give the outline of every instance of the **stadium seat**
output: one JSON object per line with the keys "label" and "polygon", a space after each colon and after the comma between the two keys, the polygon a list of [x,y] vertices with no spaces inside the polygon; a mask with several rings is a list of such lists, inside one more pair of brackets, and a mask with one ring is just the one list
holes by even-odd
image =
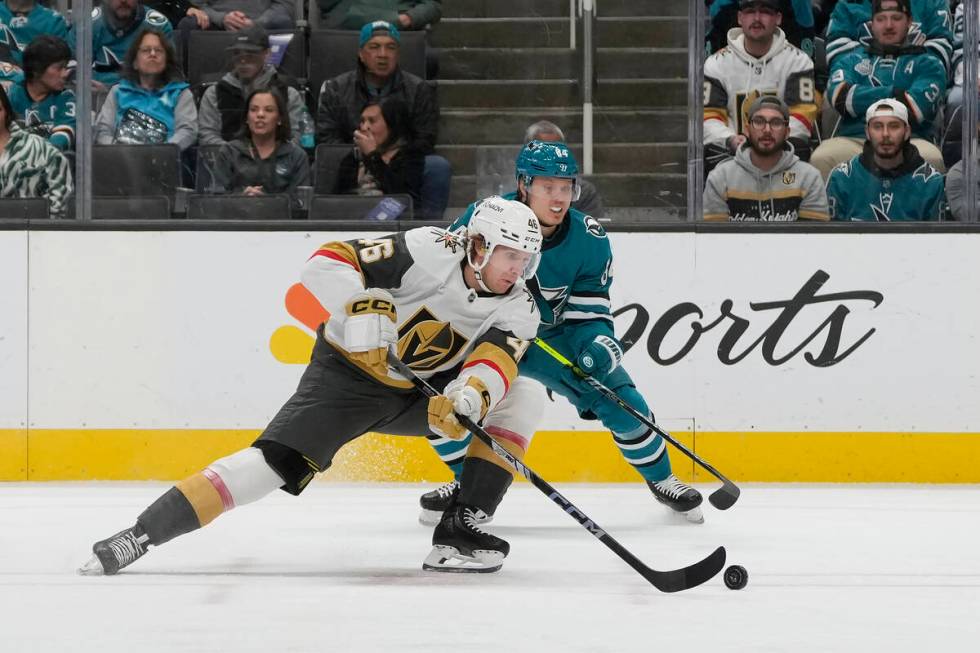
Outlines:
{"label": "stadium seat", "polygon": [[[358,59],[358,47],[359,31],[329,30],[324,29],[310,31],[310,51],[309,86],[316,101],[324,81],[354,69]],[[403,31],[400,37],[400,54],[399,65],[401,69],[423,78],[426,76],[426,31]]]}
{"label": "stadium seat", "polygon": [[38,198],[8,198],[0,199],[0,220],[8,219],[13,220],[45,220],[49,218],[49,210],[47,198],[40,197]]}
{"label": "stadium seat", "polygon": [[388,219],[410,220],[414,215],[413,199],[408,194],[398,194],[383,196],[333,195],[314,195],[308,217],[312,220],[363,220],[380,204],[383,199],[393,199],[406,208],[397,218],[393,216]]}
{"label": "stadium seat", "polygon": [[179,148],[174,144],[144,145],[116,145],[93,145],[92,150],[92,193],[96,196],[123,196],[129,198],[154,195],[166,197],[172,208],[181,177]]}
{"label": "stadium seat", "polygon": [[322,144],[317,146],[315,153],[315,160],[313,172],[314,182],[314,193],[322,195],[331,194],[335,192],[341,162],[347,154],[351,152],[353,145]]}
{"label": "stadium seat", "polygon": [[[228,54],[226,49],[235,39],[235,32],[219,30],[195,30],[191,32],[188,47],[188,83],[193,87],[203,83],[217,82],[228,70]],[[269,37],[280,34],[294,34],[277,69],[302,83],[306,76],[306,44],[304,31],[300,29],[294,30],[272,30]]]}
{"label": "stadium seat", "polygon": [[195,194],[188,198],[186,219],[207,220],[288,220],[291,216],[290,197],[284,194],[276,194],[253,197],[241,195],[207,195]]}
{"label": "stadium seat", "polygon": [[[161,195],[148,195],[146,196],[93,196],[91,214],[92,220],[167,220],[171,218],[171,201],[168,197]],[[75,218],[75,202],[73,197],[67,205],[67,216],[70,220]]]}

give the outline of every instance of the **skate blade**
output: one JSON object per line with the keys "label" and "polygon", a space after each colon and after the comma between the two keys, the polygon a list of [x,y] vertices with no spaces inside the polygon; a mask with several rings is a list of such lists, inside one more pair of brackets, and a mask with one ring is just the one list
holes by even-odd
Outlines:
{"label": "skate blade", "polygon": [[105,576],[103,567],[97,556],[94,555],[76,570],[79,575],[92,576]]}
{"label": "skate blade", "polygon": [[697,507],[693,509],[684,513],[681,513],[688,522],[696,524],[704,524],[704,518],[703,513],[700,507]]}
{"label": "skate blade", "polygon": [[419,523],[424,526],[436,526],[441,520],[443,512],[441,511],[422,509],[418,519]]}
{"label": "skate blade", "polygon": [[423,570],[454,573],[490,573],[498,571],[502,566],[504,555],[497,551],[475,550],[472,557],[459,552],[456,547],[441,545],[435,545],[422,564]]}
{"label": "skate blade", "polygon": [[[421,509],[418,520],[421,525],[433,527],[437,525],[441,520],[444,513],[440,511]],[[475,524],[487,524],[493,521],[493,516],[487,514],[485,518],[479,518],[475,519]]]}

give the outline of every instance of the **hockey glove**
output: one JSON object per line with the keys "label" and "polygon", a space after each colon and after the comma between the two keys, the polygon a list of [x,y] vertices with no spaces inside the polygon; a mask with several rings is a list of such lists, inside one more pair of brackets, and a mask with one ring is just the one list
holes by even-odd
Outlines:
{"label": "hockey glove", "polygon": [[396,308],[392,296],[386,290],[374,288],[358,293],[351,297],[346,306],[347,317],[344,326],[344,347],[350,354],[351,359],[366,366],[380,376],[387,375],[387,366],[386,362],[388,347],[398,341]]}
{"label": "hockey glove", "polygon": [[428,405],[428,421],[430,428],[435,434],[455,440],[463,438],[469,430],[460,424],[456,417],[456,413],[477,423],[485,417],[490,407],[491,396],[485,384],[476,375],[463,378],[456,378],[447,385],[443,394],[430,398]]}
{"label": "hockey glove", "polygon": [[599,335],[594,338],[579,355],[576,362],[579,369],[601,382],[620,364],[623,356],[622,348],[615,339],[604,335]]}

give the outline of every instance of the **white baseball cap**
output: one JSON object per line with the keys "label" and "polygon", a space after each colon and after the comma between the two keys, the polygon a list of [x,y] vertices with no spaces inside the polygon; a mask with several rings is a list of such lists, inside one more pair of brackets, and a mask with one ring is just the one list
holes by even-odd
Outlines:
{"label": "white baseball cap", "polygon": [[895,117],[901,120],[907,125],[909,125],[908,112],[907,107],[901,102],[892,98],[885,98],[875,102],[867,109],[865,118],[867,124],[872,119],[876,117]]}

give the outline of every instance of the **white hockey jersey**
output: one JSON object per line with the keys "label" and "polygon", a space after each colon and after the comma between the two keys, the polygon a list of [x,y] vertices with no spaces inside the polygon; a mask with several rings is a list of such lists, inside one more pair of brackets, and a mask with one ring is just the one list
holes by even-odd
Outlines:
{"label": "white hockey jersey", "polygon": [[[463,363],[463,373],[479,376],[491,393],[491,406],[500,400],[517,374],[517,364],[537,330],[540,318],[534,299],[520,281],[505,295],[473,291],[464,282],[465,240],[460,236],[437,227],[422,227],[378,238],[326,243],[315,252],[303,269],[301,280],[331,315],[323,328],[324,338],[343,354],[345,307],[351,296],[368,288],[386,288],[394,298],[398,324],[398,354],[420,377],[425,378]],[[384,378],[352,359],[347,360],[380,382],[395,387],[412,387],[403,377],[390,369]]]}
{"label": "white hockey jersey", "polygon": [[706,59],[704,66],[704,128],[704,144],[724,146],[731,135],[745,133],[746,113],[753,100],[762,95],[775,95],[786,103],[790,111],[790,130],[788,136],[809,141],[817,115],[817,100],[814,82],[813,62],[805,53],[788,42],[782,30],[777,28],[771,48],[763,58],[756,58],[744,50],[744,36],[740,28],[734,28],[727,33],[728,45]]}

